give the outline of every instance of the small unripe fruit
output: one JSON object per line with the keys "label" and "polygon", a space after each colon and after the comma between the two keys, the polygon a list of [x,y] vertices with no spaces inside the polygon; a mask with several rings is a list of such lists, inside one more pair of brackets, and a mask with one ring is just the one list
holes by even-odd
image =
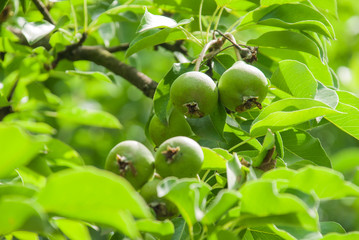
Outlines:
{"label": "small unripe fruit", "polygon": [[154,172],[154,158],[151,152],[141,143],[136,141],[128,140],[129,141],[124,141],[116,145],[110,152],[106,160],[105,169],[109,170],[115,173],[120,175],[129,181],[133,185],[135,189],[139,189],[153,176]]}
{"label": "small unripe fruit", "polygon": [[163,123],[155,114],[152,118],[149,125],[149,135],[153,142],[158,146],[163,142],[168,139],[172,137],[179,136],[188,136],[188,137],[193,135],[193,133],[183,114],[178,111],[179,110],[174,109],[171,114],[170,116],[167,124]]}
{"label": "small unripe fruit", "polygon": [[148,182],[141,188],[140,193],[141,195],[147,203],[153,210],[155,212],[156,216],[157,219],[161,220],[174,217],[178,215],[179,213],[177,207],[171,202],[165,199],[161,198],[158,197],[157,192],[157,187],[161,180],[157,178],[154,178],[154,179]]}
{"label": "small unripe fruit", "polygon": [[219,89],[220,100],[224,106],[233,111],[242,112],[247,110],[255,106],[261,109],[262,108],[260,103],[264,100],[267,94],[268,90],[268,83],[267,79],[263,73],[257,68],[242,61],[238,61],[231,67],[224,72],[221,77],[219,81],[218,89]]}
{"label": "small unripe fruit", "polygon": [[195,71],[190,71],[192,72],[187,72],[179,76],[172,84],[170,91],[170,98],[173,104],[177,109],[188,117],[195,118],[199,118],[209,114],[215,110],[217,106],[218,98],[218,91],[215,83],[210,77],[203,73]]}
{"label": "small unripe fruit", "polygon": [[187,137],[179,136],[178,137],[174,137],[167,140],[160,145],[156,153],[155,158],[155,165],[157,173],[164,178],[170,176],[174,176],[180,178],[191,177],[195,177],[201,168],[203,161],[204,157],[203,152],[199,144],[195,141]]}

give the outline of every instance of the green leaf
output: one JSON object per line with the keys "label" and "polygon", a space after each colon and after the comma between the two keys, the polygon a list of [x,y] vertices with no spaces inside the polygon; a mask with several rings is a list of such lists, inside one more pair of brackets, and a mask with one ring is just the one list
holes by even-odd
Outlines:
{"label": "green leaf", "polygon": [[167,237],[173,235],[175,231],[173,223],[167,219],[163,221],[158,221],[150,219],[141,219],[137,221],[136,220],[136,225],[139,230],[139,231],[144,232],[150,233],[163,238],[163,237]]}
{"label": "green leaf", "polygon": [[333,155],[331,157],[332,162],[334,170],[339,171],[343,173],[346,173],[352,171],[358,166],[357,157],[358,155],[359,157],[359,148],[355,147],[349,147],[351,148],[346,148],[339,151]]}
{"label": "green leaf", "polygon": [[321,239],[322,236],[320,232],[318,231],[310,231],[297,226],[287,226],[277,225],[277,228],[289,234],[298,240],[317,239]]}
{"label": "green leaf", "polygon": [[351,232],[346,234],[332,233],[328,234],[324,236],[321,240],[351,240],[358,239],[359,237],[359,232]]}
{"label": "green leaf", "polygon": [[217,194],[215,198],[206,209],[204,216],[201,222],[206,225],[208,225],[216,223],[224,214],[228,212],[228,210],[237,205],[240,199],[241,195],[236,191],[224,189]]}
{"label": "green leaf", "polygon": [[251,136],[260,136],[266,134],[268,127],[273,131],[277,131],[312,119],[318,117],[335,113],[337,113],[337,111],[324,104],[321,102],[311,99],[290,98],[281,100],[275,102],[263,109],[257,118],[253,121],[250,132]]}
{"label": "green leaf", "polygon": [[142,32],[150,29],[159,28],[173,28],[186,24],[190,23],[193,19],[194,18],[182,20],[178,24],[174,19],[160,15],[156,15],[149,13],[146,8],[146,10],[142,19],[141,18],[141,23],[139,27],[139,32]]}
{"label": "green leaf", "polygon": [[227,179],[228,189],[237,189],[245,182],[248,171],[248,169],[242,166],[242,165],[236,153],[233,153],[233,155],[232,159],[228,160],[226,164],[227,168]]}
{"label": "green leaf", "polygon": [[0,124],[0,142],[1,150],[0,173],[0,178],[6,177],[11,174],[14,169],[27,164],[30,160],[38,154],[41,146],[40,142],[37,141],[24,132],[21,128],[13,125]]}
{"label": "green leaf", "polygon": [[193,225],[203,217],[204,206],[207,194],[210,192],[210,186],[206,184],[195,179],[177,179],[174,177],[169,177],[165,179],[158,185],[157,190],[158,196],[169,200],[175,204],[182,216],[184,218],[188,225],[191,233],[193,230]]}
{"label": "green leaf", "polygon": [[139,218],[151,218],[152,216],[146,203],[128,182],[123,178],[112,173],[92,167],[69,169],[58,172],[49,177],[46,185],[39,194],[38,201],[44,208],[48,212],[60,216],[87,221],[110,226],[132,238],[138,237],[139,233],[135,223],[134,217]]}
{"label": "green leaf", "polygon": [[59,218],[54,220],[54,221],[58,227],[69,239],[80,240],[91,240],[91,237],[87,227],[85,224],[79,221],[72,220],[63,218]]}
{"label": "green leaf", "polygon": [[224,7],[225,6],[233,0],[215,0],[218,7]]}
{"label": "green leaf", "polygon": [[21,31],[22,33],[25,37],[28,43],[31,45],[43,38],[50,33],[55,29],[55,26],[50,23],[46,21],[41,21],[43,22],[29,22],[24,25]]}
{"label": "green leaf", "polygon": [[59,140],[54,138],[50,138],[49,140],[45,142],[45,146],[46,151],[41,155],[40,156],[45,158],[45,159],[49,161],[50,165],[59,166],[75,167],[84,165],[84,161],[77,151],[76,151],[71,147],[63,142]]}
{"label": "green leaf", "polygon": [[276,62],[282,60],[286,60],[290,59],[298,61],[305,64],[312,74],[314,75],[315,79],[319,81],[327,86],[333,86],[333,81],[330,69],[327,63],[323,59],[323,62],[318,58],[309,53],[287,49],[279,49],[273,48],[262,47],[258,50],[262,54]]}
{"label": "green leaf", "polygon": [[186,72],[191,71],[192,71],[194,66],[192,64],[184,63],[186,64],[175,63],[171,69],[166,75],[159,83],[156,89],[153,100],[154,104],[154,109],[155,113],[162,122],[167,122],[167,117],[169,116],[168,111],[167,111],[170,99],[170,88],[175,79],[179,76]]}
{"label": "green leaf", "polygon": [[218,171],[227,169],[226,168],[226,159],[221,155],[209,148],[203,147],[202,146],[202,150],[204,155],[204,161],[201,168],[202,169],[218,170]]}
{"label": "green leaf", "polygon": [[333,28],[329,21],[319,12],[313,8],[306,5],[300,4],[284,4],[280,5],[274,5],[264,8],[260,8],[250,12],[246,15],[244,17],[239,26],[239,28],[242,28],[249,24],[253,23],[290,29],[304,30],[316,32],[330,38],[334,39],[335,37]]}
{"label": "green leaf", "polygon": [[67,70],[66,73],[71,75],[75,75],[81,76],[90,80],[98,80],[106,82],[112,83],[111,79],[105,74],[101,72],[87,72],[81,71],[75,70],[77,71],[71,70]]}
{"label": "green leaf", "polygon": [[23,185],[17,184],[11,183],[13,184],[0,184],[0,199],[6,198],[8,197],[13,198],[11,197],[23,198],[27,199],[33,197],[37,192],[37,191],[34,186],[28,185]]}
{"label": "green leaf", "polygon": [[336,109],[342,113],[336,113],[325,118],[338,127],[338,128],[354,137],[359,140],[359,98],[352,94],[347,92],[341,91],[337,91],[339,98],[339,103]]}
{"label": "green leaf", "polygon": [[219,78],[223,73],[235,63],[235,61],[232,56],[231,56],[227,54],[217,54],[213,59],[213,70],[219,75],[217,76],[219,80]]}
{"label": "green leaf", "polygon": [[274,170],[267,172],[262,175],[262,179],[267,179],[274,180],[283,179],[287,182],[281,186],[284,187],[297,189],[305,193],[311,194],[314,191],[317,196],[321,199],[339,199],[344,197],[353,196],[359,196],[359,187],[349,182],[346,182],[342,174],[338,172],[328,168],[316,166],[308,166],[297,171],[282,169],[284,170]]}
{"label": "green leaf", "polygon": [[0,13],[3,11],[7,4],[9,0],[4,0],[0,2]]}
{"label": "green leaf", "polygon": [[110,9],[100,14],[95,20],[90,23],[89,28],[89,29],[94,30],[96,29],[102,24],[126,19],[126,16],[123,14],[129,11],[141,14],[145,12],[144,6],[142,5],[132,5],[123,4],[125,5],[120,5]]}
{"label": "green leaf", "polygon": [[321,57],[319,50],[316,44],[309,38],[302,34],[296,32],[288,31],[272,31],[263,34],[256,39],[252,39],[247,42],[249,44],[258,46],[263,47],[269,47],[279,49],[290,49],[305,52],[313,55],[320,59]]}
{"label": "green leaf", "polygon": [[187,39],[187,37],[185,33],[181,30],[176,28],[167,28],[160,30],[156,29],[152,29],[144,32],[139,35],[131,42],[129,47],[126,52],[126,57],[128,57],[137,52],[145,48],[153,47],[154,46],[162,43],[174,41],[183,39]]}
{"label": "green leaf", "polygon": [[241,212],[239,220],[240,226],[257,226],[271,223],[276,224],[301,226],[305,229],[315,231],[319,228],[318,216],[315,212],[311,211],[305,203],[298,198],[290,194],[282,193],[278,193],[276,185],[273,181],[260,179],[255,181],[248,182],[239,190],[242,195],[241,204]]}
{"label": "green leaf", "polygon": [[304,1],[305,0],[260,0],[261,7],[262,6],[267,6],[277,4],[279,4],[292,3]]}
{"label": "green leaf", "polygon": [[23,240],[38,240],[39,238],[38,234],[36,233],[25,231],[17,231],[10,234],[13,235],[16,239]]}
{"label": "green leaf", "polygon": [[56,117],[59,119],[76,124],[87,125],[92,126],[109,128],[120,129],[122,128],[122,126],[116,117],[107,112],[99,110],[96,110],[82,109],[74,107],[75,108],[63,108],[59,110],[58,111]]}
{"label": "green leaf", "polygon": [[296,238],[291,235],[287,232],[277,228],[275,225],[271,224],[272,225],[262,226],[252,227],[248,229],[246,235],[250,232],[251,236],[254,239],[252,240],[259,239],[278,240],[284,240],[282,239],[289,240],[297,240]]}
{"label": "green leaf", "polygon": [[337,92],[323,85],[322,83],[318,82],[318,85],[317,92],[314,99],[320,101],[329,106],[332,108],[336,108],[339,102],[339,98]]}
{"label": "green leaf", "polygon": [[326,221],[328,222],[320,222],[320,226],[321,232],[324,236],[325,235],[329,233],[346,233],[345,229],[338,223],[336,222],[330,221]]}
{"label": "green leaf", "polygon": [[299,161],[307,160],[317,165],[326,167],[331,168],[331,162],[327,154],[323,148],[320,142],[317,138],[312,137],[311,135],[304,131],[291,129],[280,133],[283,140],[284,149],[285,151],[284,156],[284,160],[288,165],[294,164]]}
{"label": "green leaf", "polygon": [[174,225],[175,229],[175,231],[172,237],[172,239],[181,240],[186,240],[190,239],[190,235],[189,231],[188,226],[186,223],[186,221],[181,217],[177,217],[179,218],[174,218],[172,221]]}
{"label": "green leaf", "polygon": [[275,145],[275,135],[268,129],[264,139],[262,147],[259,153],[258,154],[253,160],[252,166],[257,167],[259,167],[262,163],[266,156],[269,150],[270,151]]}
{"label": "green leaf", "polygon": [[20,0],[21,5],[24,13],[26,13],[29,7],[30,7],[31,1],[29,0]]}
{"label": "green leaf", "polygon": [[20,120],[15,120],[10,122],[21,127],[33,133],[53,134],[57,133],[56,132],[56,129],[52,127],[48,124],[43,122],[39,122]]}
{"label": "green leaf", "polygon": [[273,85],[282,90],[295,97],[302,98],[313,98],[316,94],[317,87],[317,83],[314,77],[310,71],[307,66],[297,61],[291,60],[284,60],[279,62],[278,68],[273,74],[270,80]]}
{"label": "green leaf", "polygon": [[46,216],[41,207],[36,204],[21,200],[12,200],[0,199],[0,210],[1,214],[0,223],[0,235],[8,234],[14,231],[22,230],[27,231],[40,232],[45,229],[45,222]]}
{"label": "green leaf", "polygon": [[[200,0],[178,0],[174,1],[162,0],[154,0],[155,6],[162,9],[162,10],[166,10],[170,12],[182,13],[194,15],[198,15],[199,13],[200,6],[201,2]],[[215,0],[206,0],[204,7],[202,9],[202,15],[212,15],[214,11],[215,11],[217,6]]]}
{"label": "green leaf", "polygon": [[338,17],[337,0],[310,0],[311,3],[315,5],[315,6],[321,10],[326,13],[328,13],[336,17]]}
{"label": "green leaf", "polygon": [[[217,125],[223,125],[221,126],[225,125],[218,121],[219,124],[217,124],[213,121],[213,117],[208,115],[207,116],[200,118],[187,118],[187,122],[188,122],[193,132],[198,136],[203,139],[206,139],[211,140],[217,142],[224,142],[226,141],[224,137],[223,136],[223,132],[218,129],[222,127]],[[219,117],[223,116],[221,113],[217,116]]]}

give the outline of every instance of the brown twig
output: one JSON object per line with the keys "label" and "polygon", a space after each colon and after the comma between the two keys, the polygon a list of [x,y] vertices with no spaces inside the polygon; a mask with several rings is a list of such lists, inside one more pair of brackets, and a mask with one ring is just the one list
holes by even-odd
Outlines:
{"label": "brown twig", "polygon": [[55,25],[55,21],[52,18],[48,10],[45,5],[40,1],[42,0],[33,0],[33,2],[36,6],[37,8],[41,13],[46,21],[50,22],[51,24]]}
{"label": "brown twig", "polygon": [[79,46],[79,47],[66,51],[64,51],[58,61],[62,59],[66,59],[72,61],[87,60],[95,63],[104,67],[127,80],[139,89],[148,97],[152,98],[157,87],[157,83],[143,73],[138,71],[137,69],[120,61],[113,55],[103,47],[95,46]]}

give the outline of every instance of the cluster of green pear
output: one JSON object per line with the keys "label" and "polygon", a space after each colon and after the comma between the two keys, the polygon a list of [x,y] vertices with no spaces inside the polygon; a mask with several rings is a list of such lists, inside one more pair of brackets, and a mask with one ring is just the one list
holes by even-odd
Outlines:
{"label": "cluster of green pear", "polygon": [[225,71],[219,80],[218,87],[210,77],[203,73],[196,71],[187,72],[179,76],[173,83],[170,90],[170,98],[174,108],[167,123],[163,123],[155,114],[152,118],[149,125],[149,136],[158,148],[154,156],[144,145],[136,141],[124,141],[116,145],[110,152],[106,161],[105,168],[125,178],[140,192],[143,197],[154,210],[158,219],[174,216],[179,213],[175,206],[169,202],[157,196],[157,186],[162,178],[173,176],[179,178],[195,177],[200,170],[204,159],[203,151],[198,143],[189,137],[194,135],[185,118],[200,118],[210,114],[216,110],[220,101],[229,111],[243,112],[255,106],[261,107],[261,103],[267,95],[268,87],[268,82],[264,74],[257,68],[242,61],[241,60]]}

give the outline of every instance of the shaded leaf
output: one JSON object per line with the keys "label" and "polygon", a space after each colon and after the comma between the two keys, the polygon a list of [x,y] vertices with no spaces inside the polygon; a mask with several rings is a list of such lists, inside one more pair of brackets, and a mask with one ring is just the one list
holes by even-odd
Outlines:
{"label": "shaded leaf", "polygon": [[0,14],[6,6],[9,0],[4,0],[0,2]]}
{"label": "shaded leaf", "polygon": [[320,222],[320,226],[321,232],[324,236],[325,235],[329,233],[346,233],[345,229],[338,223],[336,222],[330,221],[326,221],[328,222]]}
{"label": "shaded leaf", "polygon": [[290,155],[285,153],[284,161],[289,165],[293,164],[298,161],[308,160],[317,165],[331,168],[331,162],[327,154],[323,148],[320,142],[317,138],[312,137],[311,135],[304,131],[298,130],[291,130],[293,129],[287,131],[281,132],[285,152],[290,153]]}
{"label": "shaded leaf", "polygon": [[227,174],[227,179],[228,189],[237,189],[245,182],[247,174],[247,168],[243,167],[236,153],[234,153],[232,159],[228,160],[226,164],[227,168],[226,172]]}

